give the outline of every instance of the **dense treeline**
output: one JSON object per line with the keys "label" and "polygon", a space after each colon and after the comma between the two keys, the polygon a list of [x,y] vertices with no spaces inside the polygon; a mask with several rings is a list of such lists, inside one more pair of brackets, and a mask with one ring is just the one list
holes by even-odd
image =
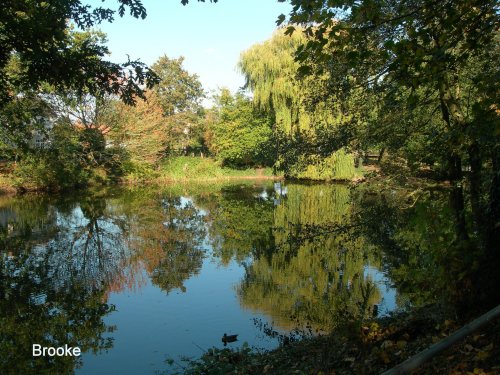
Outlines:
{"label": "dense treeline", "polygon": [[[427,169],[440,179],[449,181],[450,203],[454,218],[455,236],[446,251],[449,259],[469,259],[454,274],[463,290],[480,290],[467,296],[485,303],[497,303],[499,299],[489,300],[498,285],[497,269],[500,259],[497,243],[500,238],[499,131],[498,92],[498,56],[498,15],[494,1],[462,1],[381,2],[336,2],[336,7],[350,10],[346,13],[331,7],[330,2],[290,1],[295,5],[288,22],[302,25],[309,39],[297,52],[300,73],[306,82],[313,77],[315,84],[305,101],[312,111],[338,99],[344,111],[354,116],[349,122],[347,136],[342,142],[355,148],[375,147],[389,152],[391,158],[401,157],[403,162],[415,171]],[[285,33],[293,34],[302,30],[291,25]]]}

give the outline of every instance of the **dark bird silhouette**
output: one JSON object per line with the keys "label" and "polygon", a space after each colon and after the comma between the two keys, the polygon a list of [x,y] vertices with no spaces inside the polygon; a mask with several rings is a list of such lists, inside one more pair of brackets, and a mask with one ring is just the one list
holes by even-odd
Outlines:
{"label": "dark bird silhouette", "polygon": [[226,346],[228,342],[229,343],[237,341],[237,338],[238,334],[231,335],[227,335],[225,332],[222,338],[222,342],[224,343],[224,346]]}

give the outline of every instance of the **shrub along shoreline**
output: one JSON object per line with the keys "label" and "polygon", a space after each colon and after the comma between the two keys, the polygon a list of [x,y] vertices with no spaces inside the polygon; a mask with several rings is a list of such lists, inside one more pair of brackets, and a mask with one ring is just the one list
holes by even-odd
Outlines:
{"label": "shrub along shoreline", "polygon": [[7,194],[31,192],[50,192],[92,187],[93,186],[122,184],[126,185],[147,184],[197,182],[212,182],[236,180],[279,180],[283,179],[301,181],[348,182],[356,183],[364,179],[362,169],[357,169],[355,174],[349,175],[341,175],[337,178],[331,174],[324,173],[320,175],[301,175],[286,176],[281,172],[275,173],[271,167],[259,167],[238,169],[222,165],[216,159],[187,156],[180,156],[167,159],[155,167],[147,163],[131,162],[126,165],[121,173],[117,175],[103,168],[88,169],[84,180],[77,180],[71,184],[59,184],[57,178],[49,179],[42,169],[25,171],[22,166],[16,166],[12,164],[0,171],[0,194]]}

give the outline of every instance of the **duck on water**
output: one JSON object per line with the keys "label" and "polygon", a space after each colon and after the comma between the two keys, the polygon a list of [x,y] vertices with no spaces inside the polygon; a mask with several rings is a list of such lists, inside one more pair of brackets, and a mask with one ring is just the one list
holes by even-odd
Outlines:
{"label": "duck on water", "polygon": [[237,341],[237,338],[238,334],[231,335],[227,335],[225,332],[222,338],[222,342],[224,343],[224,346],[226,346],[228,342],[229,343]]}

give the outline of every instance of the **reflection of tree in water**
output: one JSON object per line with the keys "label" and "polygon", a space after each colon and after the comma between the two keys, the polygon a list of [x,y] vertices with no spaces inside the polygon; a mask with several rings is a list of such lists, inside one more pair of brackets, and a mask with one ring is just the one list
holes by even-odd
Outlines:
{"label": "reflection of tree in water", "polygon": [[155,199],[140,192],[133,200],[129,194],[119,194],[118,198],[106,198],[95,195],[88,195],[67,199],[51,200],[23,197],[0,202],[0,318],[0,374],[72,373],[79,360],[70,357],[32,358],[32,343],[55,347],[66,344],[79,347],[84,351],[97,351],[111,346],[111,339],[105,337],[105,333],[112,331],[112,327],[105,327],[102,318],[114,309],[105,303],[108,293],[136,283],[144,265],[150,273],[154,282],[167,291],[176,288],[184,289],[183,282],[201,269],[203,254],[202,248],[206,233],[203,216],[189,200],[178,198]]}
{"label": "reflection of tree in water", "polygon": [[214,255],[220,258],[221,263],[226,265],[233,259],[239,262],[243,261],[250,255],[258,253],[269,248],[270,244],[274,242],[272,234],[273,218],[273,211],[272,190],[264,187],[259,194],[254,187],[226,187],[216,194],[212,194],[201,198],[197,198],[196,202],[206,209],[211,243]]}
{"label": "reflection of tree in water", "polygon": [[125,217],[118,215],[107,209],[106,200],[95,196],[88,196],[80,198],[79,203],[70,208],[65,212],[58,212],[57,221],[59,232],[46,244],[36,247],[32,253],[33,262],[37,262],[40,257],[53,267],[53,282],[57,283],[59,288],[64,288],[67,282],[77,282],[89,289],[102,289],[112,285],[116,285],[117,279],[130,284],[130,279],[133,280],[135,271],[132,254],[127,245],[126,239],[128,227]]}
{"label": "reflection of tree in water", "polygon": [[443,294],[448,294],[445,298],[465,291],[455,285],[460,268],[470,260],[449,251],[454,238],[453,216],[445,193],[438,191],[430,191],[420,196],[418,201],[408,202],[408,195],[404,192],[380,192],[376,194],[358,194],[359,219],[363,234],[371,244],[379,249],[384,257],[385,271],[398,288],[397,302],[400,307],[408,304],[417,305],[424,305],[432,302],[439,296],[443,298]]}
{"label": "reflection of tree in water", "polygon": [[102,197],[91,194],[70,199],[48,200],[35,197],[25,197],[12,199],[0,207],[0,217],[7,219],[0,227],[0,242],[8,253],[15,255],[25,252],[30,254],[26,261],[36,267],[39,262],[50,264],[53,274],[52,280],[57,288],[64,288],[66,283],[77,281],[87,288],[100,289],[106,287],[121,289],[122,285],[131,285],[135,282],[134,278],[137,273],[138,264],[127,244],[128,226],[126,217],[120,213]]}
{"label": "reflection of tree in water", "polygon": [[175,288],[185,291],[184,281],[196,274],[201,270],[204,254],[202,247],[206,232],[203,217],[195,206],[189,201],[177,197],[173,198],[166,198],[162,200],[163,211],[165,220],[162,225],[165,227],[164,234],[161,244],[164,256],[151,272],[152,281],[167,292]]}
{"label": "reflection of tree in water", "polygon": [[[79,274],[79,265],[83,263],[74,257],[91,251],[90,241],[97,241],[91,224],[86,233],[80,228],[66,228],[71,223],[75,223],[75,214],[81,222],[92,222],[93,218],[87,219],[74,204],[55,206],[41,199],[33,200],[29,198],[11,200],[8,210],[10,218],[0,226],[1,240],[6,246],[0,253],[0,374],[11,374],[72,373],[80,363],[76,357],[33,357],[31,350],[34,343],[44,346],[58,347],[66,344],[79,347],[84,351],[97,351],[111,347],[111,339],[104,336],[113,329],[104,324],[103,317],[114,309],[105,302],[105,278],[89,284],[89,274]],[[85,251],[85,243],[77,238],[91,237]],[[100,241],[106,242],[105,235],[99,230]],[[103,259],[95,262],[104,263],[107,259],[102,253]],[[0,211],[7,212],[6,207],[2,206]],[[87,266],[93,261],[87,257]],[[69,249],[67,244],[72,244],[73,248]],[[106,270],[111,267],[102,265]]]}
{"label": "reflection of tree in water", "polygon": [[77,357],[33,357],[31,350],[34,343],[49,347],[56,347],[65,345],[81,347],[82,352],[90,350],[94,352],[111,347],[112,343],[110,338],[106,338],[105,334],[112,331],[112,327],[107,327],[103,321],[103,316],[114,310],[112,306],[102,302],[103,291],[91,291],[77,282],[68,282],[65,289],[53,289],[53,268],[46,262],[33,263],[28,261],[29,254],[14,257],[1,254],[0,259],[0,374],[64,374],[73,373],[74,368],[80,364]]}
{"label": "reflection of tree in water", "polygon": [[134,248],[151,277],[153,282],[167,292],[177,288],[185,292],[184,282],[200,271],[204,257],[203,244],[206,235],[206,231],[203,216],[190,200],[178,196],[161,193],[156,193],[149,195],[130,193],[121,202],[123,209],[130,223],[130,247]]}
{"label": "reflection of tree in water", "polygon": [[49,202],[48,197],[28,196],[20,197],[0,196],[0,249],[8,252],[14,254],[25,251],[29,251],[35,244],[44,242],[49,240],[57,230],[56,221],[56,210]]}
{"label": "reflection of tree in water", "polygon": [[277,246],[272,252],[268,250],[266,256],[257,256],[246,268],[245,277],[238,290],[243,306],[270,314],[278,326],[290,328],[294,325],[293,320],[301,324],[310,323],[314,328],[327,329],[336,325],[340,319],[351,319],[369,311],[372,306],[380,300],[380,292],[364,271],[368,254],[363,251],[362,240],[353,236],[347,231],[304,242],[290,241],[290,235],[300,235],[301,228],[318,226],[331,223],[348,224],[350,203],[348,187],[317,185],[310,186],[290,185],[287,197],[274,211],[275,242]]}

